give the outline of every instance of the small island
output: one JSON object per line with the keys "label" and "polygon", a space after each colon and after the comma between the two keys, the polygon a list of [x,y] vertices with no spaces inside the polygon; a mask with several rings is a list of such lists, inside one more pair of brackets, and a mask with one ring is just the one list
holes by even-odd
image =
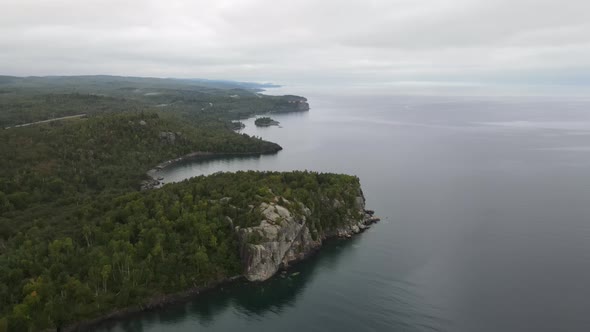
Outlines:
{"label": "small island", "polygon": [[255,125],[261,127],[266,127],[275,125],[279,125],[279,122],[269,117],[260,117],[255,120]]}

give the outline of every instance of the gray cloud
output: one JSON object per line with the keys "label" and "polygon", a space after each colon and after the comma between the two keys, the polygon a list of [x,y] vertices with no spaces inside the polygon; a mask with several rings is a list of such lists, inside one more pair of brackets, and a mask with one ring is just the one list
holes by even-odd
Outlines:
{"label": "gray cloud", "polygon": [[354,83],[445,82],[549,84],[555,82],[562,84],[590,85],[590,22],[587,18],[590,2],[583,0],[368,0],[363,1],[309,0],[288,1],[244,0],[199,1],[181,0],[157,1],[73,0],[0,0],[0,73],[18,75],[99,74],[220,78],[285,83]]}

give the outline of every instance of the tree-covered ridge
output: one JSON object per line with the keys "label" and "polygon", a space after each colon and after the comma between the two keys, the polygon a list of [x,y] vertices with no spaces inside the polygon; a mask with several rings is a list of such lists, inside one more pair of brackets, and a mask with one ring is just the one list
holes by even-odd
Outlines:
{"label": "tree-covered ridge", "polygon": [[51,94],[17,95],[4,95],[0,94],[0,127],[2,128],[60,117],[84,114],[90,115],[135,111],[139,111],[144,109],[143,105],[138,101],[121,98],[108,97],[90,94],[75,94]]}
{"label": "tree-covered ridge", "polygon": [[280,150],[280,146],[244,134],[240,135],[226,128],[224,122],[206,122],[199,125],[187,124],[172,117],[153,113],[134,112],[130,113],[111,114],[19,128],[0,130],[0,150],[3,156],[0,160],[0,167],[3,171],[0,175],[0,238],[7,238],[16,230],[28,226],[36,219],[53,219],[57,216],[62,217],[69,210],[68,206],[80,204],[98,194],[120,193],[137,190],[148,169],[161,162],[196,151],[235,153],[270,153]]}
{"label": "tree-covered ridge", "polygon": [[[77,227],[64,228],[39,221],[32,227],[19,232],[2,243],[0,261],[0,325],[14,331],[62,326],[68,323],[95,316],[123,307],[138,304],[155,295],[180,291],[209,284],[223,278],[241,274],[238,244],[234,228],[256,225],[261,219],[259,204],[279,198],[302,203],[311,210],[309,223],[316,230],[335,228],[349,212],[360,192],[359,179],[353,176],[304,172],[239,172],[216,174],[167,185],[158,190],[131,193],[118,196],[100,196],[75,208]],[[339,207],[329,203],[335,200],[347,203]],[[297,204],[293,204],[293,212],[297,213]]]}
{"label": "tree-covered ridge", "polygon": [[193,79],[160,78],[152,77],[143,77],[100,75],[51,76],[30,76],[26,77],[8,76],[0,75],[0,85],[5,87],[4,91],[18,89],[25,91],[43,91],[50,92],[67,90],[81,92],[103,93],[114,90],[126,88],[134,90],[141,89],[160,88],[164,86],[177,89],[184,88],[206,91],[216,91],[220,93],[225,90],[230,90],[239,89],[249,91],[256,92],[263,88],[278,87],[277,85],[223,80]]}
{"label": "tree-covered ridge", "polygon": [[[293,101],[302,97],[288,96],[281,97],[260,95],[256,91],[226,82],[194,82],[186,80],[101,76],[47,77],[33,77],[25,78],[0,76],[0,153],[0,166],[3,171],[0,175],[0,238],[7,238],[16,230],[28,227],[37,219],[59,222],[75,220],[70,215],[71,207],[97,195],[114,194],[135,190],[146,171],[161,162],[197,151],[221,153],[270,153],[280,150],[279,145],[232,132],[238,128],[230,120],[265,112],[280,112],[298,110]],[[14,125],[85,113],[86,117],[16,128],[2,129]]]}
{"label": "tree-covered ridge", "polygon": [[[242,173],[235,175],[223,174],[172,185],[148,192],[137,192],[147,170],[164,161],[198,151],[217,153],[272,153],[281,149],[277,144],[234,132],[240,125],[230,121],[262,113],[303,111],[308,109],[306,98],[294,96],[263,96],[255,91],[226,83],[92,76],[85,77],[19,78],[0,76],[0,238],[0,331],[36,330],[61,325],[141,302],[155,295],[188,289],[240,273],[237,245],[232,226],[249,225],[260,220],[255,205],[277,194],[315,206],[314,230],[338,221],[338,211],[321,209],[320,196],[336,194],[344,198],[347,186],[359,186],[356,178],[304,173],[270,174]],[[81,114],[85,116],[21,127],[16,125]]]}
{"label": "tree-covered ridge", "polygon": [[225,82],[127,77],[101,76],[41,77],[31,77],[27,78],[0,76],[0,128],[58,117],[81,114],[98,114],[106,112],[115,112],[137,110],[161,111],[181,116],[187,120],[200,122],[204,119],[227,120],[249,117],[255,114],[300,111],[308,110],[305,98],[294,96],[271,96],[260,94],[257,90],[250,88],[251,84]]}

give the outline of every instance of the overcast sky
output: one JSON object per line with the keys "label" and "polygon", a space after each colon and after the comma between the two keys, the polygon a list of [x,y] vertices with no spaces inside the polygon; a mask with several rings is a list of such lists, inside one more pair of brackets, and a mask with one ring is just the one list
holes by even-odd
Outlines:
{"label": "overcast sky", "polygon": [[205,1],[183,0],[0,0],[0,74],[17,75],[49,75],[104,74],[167,77],[192,77],[242,80],[288,84],[376,83],[385,84],[422,84],[433,81],[448,84],[478,84],[501,83],[590,85],[590,0],[382,0],[347,1],[343,0],[209,0]]}

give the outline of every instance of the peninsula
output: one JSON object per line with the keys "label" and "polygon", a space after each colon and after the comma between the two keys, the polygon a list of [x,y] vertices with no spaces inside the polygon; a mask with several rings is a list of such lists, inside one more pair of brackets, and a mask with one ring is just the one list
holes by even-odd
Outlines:
{"label": "peninsula", "polygon": [[308,111],[306,98],[294,96],[265,96],[256,89],[226,82],[102,76],[4,78],[0,78],[0,147],[2,153],[0,181],[0,331],[22,331],[55,329],[82,330],[99,321],[162,305],[236,278],[260,282],[318,250],[327,238],[349,237],[362,231],[378,220],[367,210],[359,179],[349,175],[308,172],[236,172],[203,176],[153,189],[150,185],[140,190],[140,182],[149,180],[146,171],[183,158],[222,154],[231,155],[276,153],[282,148],[277,144],[236,132],[235,120],[262,114]]}

